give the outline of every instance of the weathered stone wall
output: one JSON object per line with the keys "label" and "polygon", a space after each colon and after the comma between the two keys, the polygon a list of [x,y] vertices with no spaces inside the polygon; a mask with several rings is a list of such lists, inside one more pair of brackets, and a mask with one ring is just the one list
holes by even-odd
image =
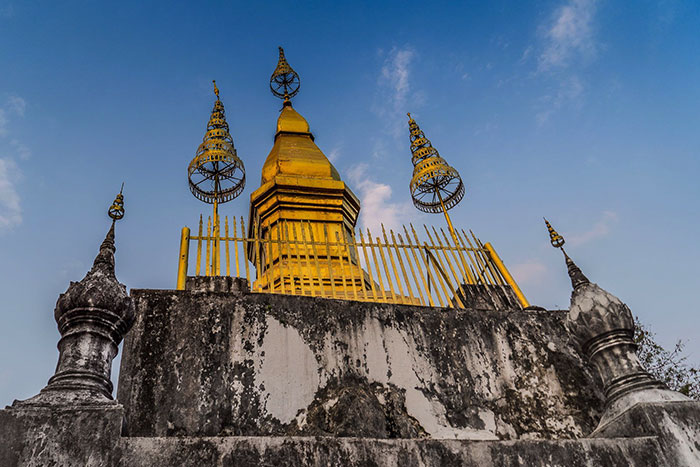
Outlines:
{"label": "weathered stone wall", "polygon": [[365,303],[267,294],[238,295],[212,292],[131,290],[137,309],[137,321],[125,340],[117,399],[125,406],[126,436],[218,436],[321,435],[381,438],[434,438],[489,439],[570,438],[585,436],[598,424],[603,398],[596,379],[571,344],[563,323],[565,312],[488,312]]}
{"label": "weathered stone wall", "polygon": [[569,440],[548,440],[488,441],[472,442],[459,440],[389,440],[346,438],[312,438],[225,437],[217,438],[123,438],[119,448],[120,465],[125,467],[178,466],[225,466],[248,467],[268,466],[285,467],[311,466],[378,467],[442,467],[446,466],[483,467],[523,466],[532,467],[588,467],[592,466],[621,467],[639,466],[676,467],[694,464],[679,464],[673,456],[669,457],[660,449],[657,438],[651,437],[624,439]]}
{"label": "weathered stone wall", "polygon": [[600,381],[594,379],[569,343],[560,312],[478,312],[358,303],[285,296],[213,292],[209,284],[202,284],[208,292],[134,291],[139,319],[125,343],[118,397],[122,402],[56,398],[18,402],[0,412],[0,466],[252,466],[265,465],[288,466],[488,466],[525,465],[533,467],[638,466],[682,467],[700,465],[700,403],[693,401],[637,402],[596,428],[601,406]]}
{"label": "weathered stone wall", "polygon": [[119,404],[101,404],[90,406],[71,405],[61,406],[8,408],[0,411],[0,467],[11,467],[19,466],[26,467],[69,466],[98,467],[115,465],[117,461],[116,448],[119,442],[123,412]]}

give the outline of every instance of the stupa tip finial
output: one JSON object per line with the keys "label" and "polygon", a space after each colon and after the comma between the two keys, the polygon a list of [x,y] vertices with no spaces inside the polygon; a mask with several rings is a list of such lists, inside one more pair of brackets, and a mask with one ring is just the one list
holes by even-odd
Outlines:
{"label": "stupa tip finial", "polygon": [[291,98],[295,96],[299,91],[300,83],[299,75],[296,73],[286,60],[283,47],[279,46],[279,56],[278,63],[270,79],[270,89],[274,95],[284,100],[285,104],[289,104]]}
{"label": "stupa tip finial", "polygon": [[214,89],[214,92],[217,98],[217,101],[219,98],[219,90],[216,84],[216,81],[214,80],[212,80],[213,85]]}
{"label": "stupa tip finial", "polygon": [[547,219],[543,217],[545,223],[549,233],[550,237],[550,241],[553,247],[558,248],[562,248],[565,243],[565,239],[560,234],[556,232]]}
{"label": "stupa tip finial", "polygon": [[550,237],[550,241],[553,247],[560,248],[564,256],[567,267],[567,271],[571,281],[574,290],[583,285],[590,283],[589,279],[584,275],[580,269],[567,254],[563,248],[565,241],[563,237],[555,231],[546,218],[543,218],[547,227]]}
{"label": "stupa tip finial", "polygon": [[109,206],[108,213],[109,217],[113,220],[113,224],[117,220],[122,219],[124,215],[124,202],[123,193],[124,181],[121,186],[120,192],[116,195],[115,199],[110,207]]}

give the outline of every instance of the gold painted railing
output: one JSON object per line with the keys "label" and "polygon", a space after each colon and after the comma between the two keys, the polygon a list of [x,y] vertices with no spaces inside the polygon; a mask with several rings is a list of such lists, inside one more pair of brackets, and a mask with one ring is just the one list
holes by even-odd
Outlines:
{"label": "gold painted railing", "polygon": [[421,241],[413,225],[403,226],[403,234],[382,228],[381,237],[359,231],[359,240],[352,232],[342,239],[337,234],[335,242],[329,241],[327,231],[322,241],[315,239],[311,225],[306,222],[291,227],[285,223],[277,224],[276,238],[247,237],[244,218],[223,221],[223,236],[209,217],[205,230],[201,217],[197,235],[191,235],[188,227],[182,229],[177,288],[184,289],[190,260],[190,244],[194,257],[194,275],[245,277],[251,285],[252,292],[315,296],[355,300],[464,308],[464,295],[460,291],[461,284],[510,285],[523,308],[530,305],[489,242],[484,244],[471,232],[455,230],[455,238],[440,229],[424,227],[427,241]]}

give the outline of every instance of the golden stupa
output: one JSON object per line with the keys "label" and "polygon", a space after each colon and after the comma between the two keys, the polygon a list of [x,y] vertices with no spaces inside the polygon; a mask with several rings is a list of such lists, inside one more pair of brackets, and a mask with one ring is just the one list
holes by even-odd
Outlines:
{"label": "golden stupa", "polygon": [[[342,180],[337,170],[316,144],[308,122],[293,107],[290,99],[299,89],[298,76],[287,62],[281,47],[279,61],[271,79],[273,94],[285,99],[279,116],[273,146],[263,166],[260,187],[251,194],[249,237],[269,241],[257,246],[250,244],[247,252],[248,258],[260,271],[251,289],[290,293],[311,290],[314,295],[332,295],[338,298],[341,290],[366,288],[366,281],[357,266],[357,252],[342,246],[354,238],[354,231],[360,208],[360,200]],[[294,242],[300,245],[296,251],[280,248],[281,242]],[[280,87],[279,91],[273,87],[278,83]],[[308,257],[315,257],[315,261],[308,261]]]}
{"label": "golden stupa", "polygon": [[[335,167],[316,144],[308,122],[293,106],[291,100],[300,90],[299,76],[288,63],[280,46],[278,63],[270,79],[271,92],[283,100],[272,147],[263,165],[260,186],[251,195],[248,221],[218,217],[218,206],[241,193],[245,179],[245,170],[235,151],[216,86],[216,101],[204,140],[188,170],[192,192],[198,199],[214,205],[213,216],[204,223],[201,216],[197,233],[193,236],[187,226],[182,228],[177,283],[177,289],[186,290],[191,276],[193,288],[197,286],[197,275],[241,278],[240,286],[255,293],[274,293],[430,306],[475,307],[502,309],[525,307],[529,304],[491,244],[481,242],[473,233],[455,229],[447,213],[466,193],[459,173],[442,158],[410,115],[409,125],[414,175],[410,186],[415,206],[424,211],[445,213],[449,233],[440,228],[423,226],[425,237],[421,237],[412,224],[396,231],[381,227],[381,232],[355,231],[361,202],[342,179]],[[188,277],[189,243],[197,244],[193,275]],[[225,288],[234,282],[224,281],[219,284]]]}

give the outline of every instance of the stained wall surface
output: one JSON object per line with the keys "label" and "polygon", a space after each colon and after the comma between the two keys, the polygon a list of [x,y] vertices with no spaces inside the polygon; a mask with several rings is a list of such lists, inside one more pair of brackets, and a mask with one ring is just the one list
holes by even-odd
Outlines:
{"label": "stained wall surface", "polygon": [[488,312],[367,303],[269,294],[241,294],[162,290],[131,290],[137,306],[137,320],[124,343],[117,399],[125,406],[125,436],[244,436],[321,435],[381,438],[425,438],[490,440],[578,438],[594,430],[604,403],[599,382],[571,344],[564,324],[565,312],[551,311]]}

